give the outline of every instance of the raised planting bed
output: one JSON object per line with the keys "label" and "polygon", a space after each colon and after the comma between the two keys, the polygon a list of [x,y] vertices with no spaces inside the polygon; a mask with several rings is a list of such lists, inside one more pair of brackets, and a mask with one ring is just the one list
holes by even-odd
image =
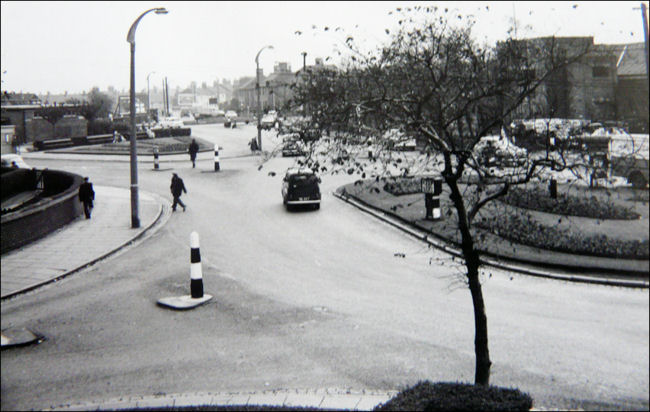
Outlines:
{"label": "raised planting bed", "polygon": [[567,193],[558,193],[556,199],[551,198],[548,191],[538,187],[527,189],[515,187],[509,190],[508,194],[500,199],[504,203],[520,208],[561,215],[570,216],[587,217],[595,219],[631,220],[635,220],[640,217],[638,213],[634,212],[631,208],[614,201],[610,198],[606,199],[600,196],[584,194],[580,196]]}

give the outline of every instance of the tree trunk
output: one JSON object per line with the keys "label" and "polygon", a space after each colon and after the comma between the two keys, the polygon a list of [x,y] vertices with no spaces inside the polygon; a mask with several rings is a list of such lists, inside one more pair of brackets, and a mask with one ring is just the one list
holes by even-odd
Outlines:
{"label": "tree trunk", "polygon": [[488,340],[487,320],[482,292],[482,288],[479,279],[479,268],[480,264],[479,253],[475,250],[466,209],[456,179],[452,177],[446,177],[445,179],[451,190],[451,199],[457,211],[458,217],[458,226],[461,232],[462,250],[467,272],[468,283],[472,298],[474,312],[475,334],[475,385],[489,385],[489,381],[491,362],[489,357]]}

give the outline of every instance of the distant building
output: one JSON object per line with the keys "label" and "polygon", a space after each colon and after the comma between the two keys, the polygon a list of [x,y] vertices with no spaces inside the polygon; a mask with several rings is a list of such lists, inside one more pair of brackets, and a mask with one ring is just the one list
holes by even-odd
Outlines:
{"label": "distant building", "polygon": [[570,56],[588,50],[586,54],[576,62],[556,72],[545,81],[534,94],[523,103],[520,109],[521,116],[527,117],[549,117],[590,121],[626,121],[633,131],[648,130],[648,80],[645,66],[644,43],[615,45],[593,44],[593,37],[546,37],[520,40],[521,44],[526,44],[530,47],[554,47],[555,56]]}
{"label": "distant building", "polygon": [[[261,68],[260,71],[260,99],[262,103],[263,112],[270,110],[282,110],[283,106],[291,99],[292,95],[291,87],[300,79],[303,72],[302,68],[296,72],[292,72],[289,64],[285,62],[280,62],[275,64],[273,73],[265,77]],[[247,78],[242,78],[234,88],[234,97],[238,99],[245,110],[250,110],[251,113],[256,113],[258,105],[256,83],[257,81],[255,77],[249,77]],[[336,67],[324,65],[322,59],[316,57],[314,65],[308,66],[304,70],[317,70],[323,68],[332,68]]]}

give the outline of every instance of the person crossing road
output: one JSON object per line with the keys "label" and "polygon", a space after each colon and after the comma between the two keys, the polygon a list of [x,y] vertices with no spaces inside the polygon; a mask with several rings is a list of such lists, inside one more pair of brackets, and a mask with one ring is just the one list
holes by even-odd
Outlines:
{"label": "person crossing road", "polygon": [[180,197],[183,192],[187,193],[183,180],[175,173],[173,173],[170,188],[171,192],[173,196],[173,200],[172,211],[176,210],[177,205],[180,205],[185,212],[187,206],[181,201]]}

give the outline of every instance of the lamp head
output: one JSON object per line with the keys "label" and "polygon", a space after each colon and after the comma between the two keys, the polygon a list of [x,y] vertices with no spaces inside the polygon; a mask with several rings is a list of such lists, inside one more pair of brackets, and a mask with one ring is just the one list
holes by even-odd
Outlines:
{"label": "lamp head", "polygon": [[164,8],[161,8],[155,9],[155,13],[158,14],[168,14],[168,10],[167,9],[163,7]]}

